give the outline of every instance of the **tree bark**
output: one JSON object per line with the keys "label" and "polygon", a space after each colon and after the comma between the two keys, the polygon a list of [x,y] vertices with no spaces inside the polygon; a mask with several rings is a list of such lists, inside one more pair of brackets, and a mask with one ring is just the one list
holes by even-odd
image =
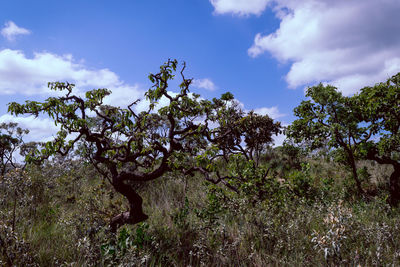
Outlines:
{"label": "tree bark", "polygon": [[389,184],[389,189],[390,197],[388,202],[392,207],[396,207],[399,205],[400,201],[400,163],[397,162],[399,161],[394,160],[389,157],[385,157],[383,156],[381,157],[377,156],[377,152],[376,149],[372,149],[367,155],[367,159],[373,160],[380,164],[385,164],[392,165],[394,169],[390,177]]}
{"label": "tree bark", "polygon": [[399,205],[400,201],[400,164],[393,164],[394,170],[390,177],[389,186],[390,197],[389,202],[390,205],[396,207]]}
{"label": "tree bark", "polygon": [[351,165],[353,176],[356,182],[356,184],[358,191],[360,194],[364,195],[364,190],[362,189],[361,182],[358,177],[358,175],[356,165],[354,159],[351,160]]}
{"label": "tree bark", "polygon": [[143,212],[142,205],[143,200],[140,195],[136,193],[132,186],[121,181],[117,178],[118,179],[114,179],[112,184],[116,191],[120,193],[126,197],[129,203],[129,207],[130,207],[129,211],[124,212],[119,214],[111,219],[110,226],[112,232],[116,232],[119,227],[126,224],[135,224],[144,221],[149,217]]}
{"label": "tree bark", "polygon": [[352,170],[353,177],[355,180],[358,191],[361,195],[365,195],[363,188],[362,190],[361,182],[358,177],[357,171],[356,162],[354,155],[353,149],[352,149],[350,141],[347,143],[343,140],[338,131],[336,130],[335,134],[337,143],[344,149],[347,154],[348,158],[348,163],[350,163],[350,166]]}
{"label": "tree bark", "polygon": [[345,149],[347,152],[349,157],[350,165],[352,169],[352,173],[355,180],[358,191],[361,195],[364,195],[364,190],[362,189],[361,182],[358,177],[357,170],[357,169],[353,152],[350,148],[345,147]]}

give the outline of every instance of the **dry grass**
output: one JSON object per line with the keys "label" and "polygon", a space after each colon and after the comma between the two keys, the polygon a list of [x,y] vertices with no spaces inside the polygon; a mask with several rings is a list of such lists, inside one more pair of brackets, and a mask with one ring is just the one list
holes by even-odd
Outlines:
{"label": "dry grass", "polygon": [[[351,184],[348,180],[349,174],[341,165],[313,159],[308,161],[307,170],[297,171],[296,175],[312,182],[314,196],[293,196],[288,190],[258,202],[243,195],[238,195],[227,190],[205,184],[201,177],[182,177],[177,174],[171,174],[148,184],[142,190],[146,212],[151,216],[145,224],[122,228],[115,237],[108,230],[108,221],[111,216],[127,208],[124,199],[113,193],[110,187],[100,179],[96,179],[88,167],[65,168],[56,165],[46,170],[30,169],[25,180],[8,179],[7,183],[17,182],[26,190],[17,203],[16,227],[14,233],[10,233],[10,216],[12,208],[12,187],[5,184],[5,179],[0,180],[0,237],[13,245],[0,255],[3,265],[6,253],[24,253],[26,261],[16,265],[36,264],[42,266],[206,266],[262,266],[393,265],[400,265],[400,220],[399,211],[384,204],[384,195],[378,195],[367,203],[351,193]],[[385,177],[391,170],[363,162],[359,165],[368,169],[372,179],[363,182],[365,187],[378,187],[386,182]],[[290,180],[283,174],[283,188],[291,188],[295,185],[285,187]]]}

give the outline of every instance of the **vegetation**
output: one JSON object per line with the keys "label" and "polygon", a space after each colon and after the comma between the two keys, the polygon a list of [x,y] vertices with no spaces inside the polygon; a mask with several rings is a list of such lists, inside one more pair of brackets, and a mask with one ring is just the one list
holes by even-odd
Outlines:
{"label": "vegetation", "polygon": [[325,145],[327,140],[329,149],[334,148],[338,148],[342,149],[345,155],[345,161],[351,169],[359,193],[364,193],[357,173],[356,160],[355,154],[358,148],[360,142],[368,140],[370,136],[365,137],[365,128],[359,126],[360,122],[357,117],[358,112],[354,112],[354,108],[349,98],[345,97],[334,87],[329,85],[327,86],[320,85],[308,88],[306,96],[311,97],[311,100],[303,101],[299,106],[295,108],[294,113],[299,119],[295,120],[288,130],[288,134],[289,138],[293,138],[298,143],[304,140],[308,141],[308,145],[311,150],[319,148]]}
{"label": "vegetation", "polygon": [[380,164],[387,164],[392,165],[393,171],[390,177],[389,186],[390,197],[389,201],[392,206],[397,206],[400,201],[400,188],[399,137],[400,119],[399,115],[400,93],[400,73],[388,79],[386,83],[380,83],[372,87],[363,88],[360,93],[350,97],[344,97],[335,87],[319,85],[309,88],[306,95],[312,100],[304,101],[294,110],[295,115],[299,117],[288,129],[288,137],[299,143],[307,140],[310,150],[322,147],[327,143],[329,149],[336,149],[337,155],[344,154],[343,160],[351,169],[359,193],[365,195],[359,176],[356,164],[356,159],[366,159],[375,161]]}
{"label": "vegetation", "polygon": [[400,144],[400,134],[399,130],[400,126],[400,93],[400,73],[390,78],[384,83],[380,83],[372,87],[363,88],[359,94],[355,96],[357,105],[361,108],[360,113],[361,121],[365,123],[372,134],[377,135],[377,138],[364,144],[364,158],[375,161],[380,164],[387,164],[393,166],[393,171],[390,177],[389,185],[390,197],[390,203],[393,205],[398,205],[400,201],[400,164],[399,160]]}
{"label": "vegetation", "polygon": [[[148,76],[153,85],[147,93],[148,109],[138,113],[133,102],[127,109],[103,105],[103,98],[110,93],[106,88],[88,91],[85,98],[73,94],[74,85],[66,83],[49,83],[50,89],[64,91],[64,96],[50,98],[43,102],[28,101],[24,104],[11,103],[8,110],[14,114],[48,114],[61,128],[54,140],[46,143],[23,144],[22,138],[27,132],[13,124],[1,126],[6,130],[1,136],[5,159],[12,159],[17,147],[26,158],[26,165],[21,166],[14,161],[4,162],[4,172],[0,177],[0,265],[12,266],[214,266],[323,265],[400,265],[399,160],[399,123],[400,73],[386,82],[364,88],[357,95],[345,97],[333,87],[320,85],[309,88],[306,95],[311,99],[303,102],[295,109],[296,120],[285,131],[288,138],[281,147],[272,147],[274,135],[281,133],[281,125],[268,117],[242,111],[230,93],[225,93],[219,99],[207,100],[189,92],[191,80],[184,77],[185,64],[178,73],[181,77],[180,92],[176,94],[167,89],[177,69],[177,61],[169,61],[160,67],[160,72]],[[159,100],[167,100],[166,106],[158,106]]]}

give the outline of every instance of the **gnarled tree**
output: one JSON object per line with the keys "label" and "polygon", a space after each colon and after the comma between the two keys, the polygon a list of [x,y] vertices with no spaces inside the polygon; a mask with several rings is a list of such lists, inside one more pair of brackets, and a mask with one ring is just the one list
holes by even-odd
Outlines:
{"label": "gnarled tree", "polygon": [[[137,101],[129,105],[126,109],[104,105],[102,100],[112,92],[106,89],[98,89],[87,92],[85,98],[73,94],[73,84],[56,82],[48,84],[51,89],[66,92],[63,97],[51,97],[43,102],[28,101],[24,104],[9,103],[9,111],[13,114],[32,114],[36,116],[40,114],[48,114],[60,128],[55,139],[44,144],[41,149],[37,149],[27,155],[26,160],[39,163],[55,154],[65,155],[73,150],[79,142],[83,143],[84,152],[99,172],[108,179],[117,192],[125,196],[129,203],[129,210],[112,218],[110,225],[114,231],[123,224],[134,224],[149,218],[142,210],[142,199],[135,190],[131,182],[143,182],[156,179],[171,171],[178,170],[185,174],[202,173],[206,179],[214,183],[222,182],[235,191],[235,187],[226,181],[229,177],[222,177],[218,171],[218,157],[229,159],[230,155],[240,153],[245,154],[251,159],[261,144],[271,142],[271,134],[279,132],[279,124],[275,124],[269,117],[243,113],[234,103],[231,93],[224,94],[221,98],[210,101],[202,99],[198,95],[188,92],[192,80],[184,77],[185,63],[180,72],[182,80],[179,93],[175,94],[168,91],[169,83],[174,77],[177,66],[177,60],[170,60],[161,66],[158,74],[150,74],[149,78],[153,85],[145,95],[149,104],[147,110],[138,113],[134,107]],[[168,102],[166,106],[156,109],[158,103],[162,98]],[[247,147],[242,147],[243,136]],[[208,163],[205,167],[202,159],[206,159]]]}

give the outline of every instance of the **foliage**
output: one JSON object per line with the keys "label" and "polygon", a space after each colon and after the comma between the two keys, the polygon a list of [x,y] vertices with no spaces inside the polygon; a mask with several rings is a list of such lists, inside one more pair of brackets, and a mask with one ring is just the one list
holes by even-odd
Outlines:
{"label": "foliage", "polygon": [[[56,82],[48,84],[52,90],[61,91],[66,95],[59,97],[51,97],[42,103],[28,100],[25,104],[9,103],[9,110],[13,115],[26,114],[47,114],[60,128],[55,139],[42,145],[41,149],[33,149],[27,156],[27,162],[40,162],[56,154],[67,155],[80,142],[80,150],[104,177],[108,179],[116,191],[125,196],[129,203],[129,210],[114,217],[110,224],[113,231],[125,224],[134,224],[145,220],[149,217],[143,212],[141,196],[135,190],[134,183],[154,180],[169,172],[178,170],[187,175],[199,172],[209,181],[216,183],[222,182],[232,190],[239,191],[231,182],[233,178],[245,182],[244,177],[221,176],[217,168],[221,161],[227,162],[238,154],[244,156],[248,162],[252,162],[252,167],[255,171],[259,163],[260,154],[265,146],[272,142],[272,135],[280,133],[280,125],[267,116],[261,116],[251,112],[247,114],[240,110],[231,93],[224,93],[219,100],[215,98],[211,101],[200,99],[199,95],[188,93],[192,79],[186,79],[183,73],[185,67],[185,63],[180,72],[182,80],[179,93],[175,95],[167,90],[170,82],[174,77],[178,64],[176,60],[170,60],[160,67],[160,73],[150,74],[149,78],[153,85],[146,93],[146,98],[149,102],[148,110],[137,113],[132,108],[136,101],[129,105],[127,109],[103,105],[103,99],[112,92],[106,89],[87,91],[85,99],[73,94],[74,84]],[[168,104],[156,110],[156,106],[161,99],[167,100]],[[217,127],[212,127],[208,124],[217,124]],[[88,114],[96,114],[95,118]]]}
{"label": "foliage", "polygon": [[289,175],[287,181],[290,189],[294,196],[307,198],[308,199],[312,199],[316,198],[316,191],[314,187],[313,181],[310,175],[310,164],[306,163],[302,163],[301,166],[302,167],[301,171],[295,170],[291,173]]}
{"label": "foliage", "polygon": [[151,236],[145,231],[149,228],[148,224],[142,223],[137,225],[136,232],[132,233],[128,228],[121,228],[118,235],[115,240],[108,241],[106,244],[101,245],[101,249],[103,257],[104,264],[108,265],[112,265],[116,263],[123,258],[126,253],[130,250],[135,249],[139,250],[143,248],[144,244],[145,244],[151,241]]}
{"label": "foliage", "polygon": [[375,161],[380,164],[389,164],[393,166],[393,171],[390,177],[389,183],[390,201],[391,205],[397,205],[400,201],[400,164],[399,160],[400,146],[400,135],[399,131],[400,125],[400,119],[398,115],[400,111],[400,73],[389,78],[386,82],[379,83],[374,86],[362,88],[359,94],[354,96],[355,101],[360,108],[359,116],[368,127],[371,133],[376,137],[364,143],[360,153],[366,158]]}
{"label": "foliage", "polygon": [[[357,169],[356,160],[361,158],[375,161],[380,164],[389,164],[393,166],[393,170],[389,180],[390,204],[396,206],[400,201],[400,165],[399,161],[400,145],[400,137],[399,133],[400,123],[399,115],[400,97],[400,73],[391,77],[385,82],[379,83],[374,86],[362,88],[360,93],[349,97],[342,96],[335,87],[319,85],[307,89],[307,95],[311,100],[304,101],[294,110],[295,114],[299,119],[295,120],[292,125],[288,127],[288,136],[298,143],[305,141],[309,143],[311,150],[323,146],[324,140],[328,140],[329,147],[337,150],[333,152],[336,159],[347,164],[351,169],[359,193],[364,193],[362,186],[362,180]],[[361,176],[368,177],[365,173]]]}
{"label": "foliage", "polygon": [[302,101],[300,105],[294,109],[294,113],[298,118],[289,126],[287,131],[288,137],[299,143],[304,140],[308,143],[311,150],[322,147],[327,139],[329,148],[339,148],[343,150],[346,164],[351,168],[353,177],[355,179],[357,188],[360,193],[364,192],[362,188],[360,179],[358,177],[356,163],[356,154],[361,143],[368,141],[372,134],[367,128],[360,125],[361,122],[358,116],[358,111],[359,107],[355,105],[353,99],[348,97],[344,97],[335,87],[329,85],[325,86],[319,83],[319,85],[308,88],[306,95],[312,100]]}
{"label": "foliage", "polygon": [[[274,170],[270,170],[268,181],[281,184],[280,190],[264,199],[258,199],[253,203],[254,195],[242,192],[238,194],[228,188],[204,182],[200,175],[188,176],[184,180],[170,173],[138,190],[145,197],[144,209],[153,214],[147,223],[121,227],[115,236],[108,229],[109,217],[125,207],[122,196],[113,193],[113,188],[96,174],[96,170],[89,164],[71,159],[62,158],[49,161],[42,167],[27,166],[23,180],[19,180],[16,172],[10,172],[7,180],[1,179],[0,208],[0,220],[16,238],[10,246],[3,247],[8,255],[19,255],[18,264],[26,266],[30,263],[42,266],[89,266],[172,265],[185,266],[230,265],[295,265],[299,263],[310,265],[372,265],[399,264],[400,251],[397,245],[400,241],[398,211],[385,204],[385,195],[379,195],[369,202],[359,201],[355,198],[343,198],[343,186],[347,180],[343,178],[346,170],[338,164],[314,159],[304,159],[302,170],[293,169],[281,178],[273,176]],[[27,185],[17,204],[15,231],[10,230],[12,225],[13,187],[10,183],[17,183],[27,180]],[[288,189],[300,191],[309,186],[315,191],[304,190],[305,194],[295,195]],[[366,162],[370,173],[381,165]],[[340,255],[332,244],[332,240],[340,245]],[[329,252],[325,258],[325,248]]]}
{"label": "foliage", "polygon": [[35,263],[35,257],[33,252],[28,243],[20,237],[9,227],[1,221],[0,222],[0,264],[3,266],[40,266]]}
{"label": "foliage", "polygon": [[[271,148],[273,135],[281,133],[281,125],[268,117],[243,111],[230,92],[210,101],[188,91],[192,79],[185,79],[182,66],[180,92],[174,94],[167,90],[177,68],[177,61],[169,61],[160,67],[160,72],[148,76],[153,85],[147,93],[148,109],[137,113],[133,103],[126,109],[103,105],[103,100],[110,92],[105,89],[91,90],[83,97],[72,94],[74,85],[66,83],[50,83],[51,89],[64,91],[64,96],[50,98],[43,102],[28,101],[24,104],[11,103],[9,107],[13,114],[47,114],[61,127],[55,139],[47,143],[22,145],[22,136],[27,133],[13,125],[4,125],[3,147],[7,153],[20,149],[29,162],[41,163],[11,170],[0,176],[0,265],[14,266],[230,266],[309,265],[313,266],[362,265],[400,265],[399,209],[395,204],[398,181],[399,141],[399,75],[395,75],[386,82],[362,89],[360,93],[350,97],[342,96],[335,87],[319,85],[308,89],[307,94],[311,99],[303,102],[295,109],[296,120],[287,130],[289,138],[281,147]],[[333,155],[337,161],[328,161],[313,150],[307,155],[307,145],[309,150],[328,147],[323,155]],[[386,202],[388,195],[385,187],[389,176],[390,207]],[[359,198],[359,191],[368,192],[370,198]],[[147,223],[139,222],[147,218],[144,211],[152,214]],[[394,168],[385,168],[374,162],[389,164]],[[349,168],[355,180],[347,179]],[[127,207],[129,212],[118,213]],[[167,106],[159,106],[166,99]],[[79,152],[72,157],[71,151]]]}

